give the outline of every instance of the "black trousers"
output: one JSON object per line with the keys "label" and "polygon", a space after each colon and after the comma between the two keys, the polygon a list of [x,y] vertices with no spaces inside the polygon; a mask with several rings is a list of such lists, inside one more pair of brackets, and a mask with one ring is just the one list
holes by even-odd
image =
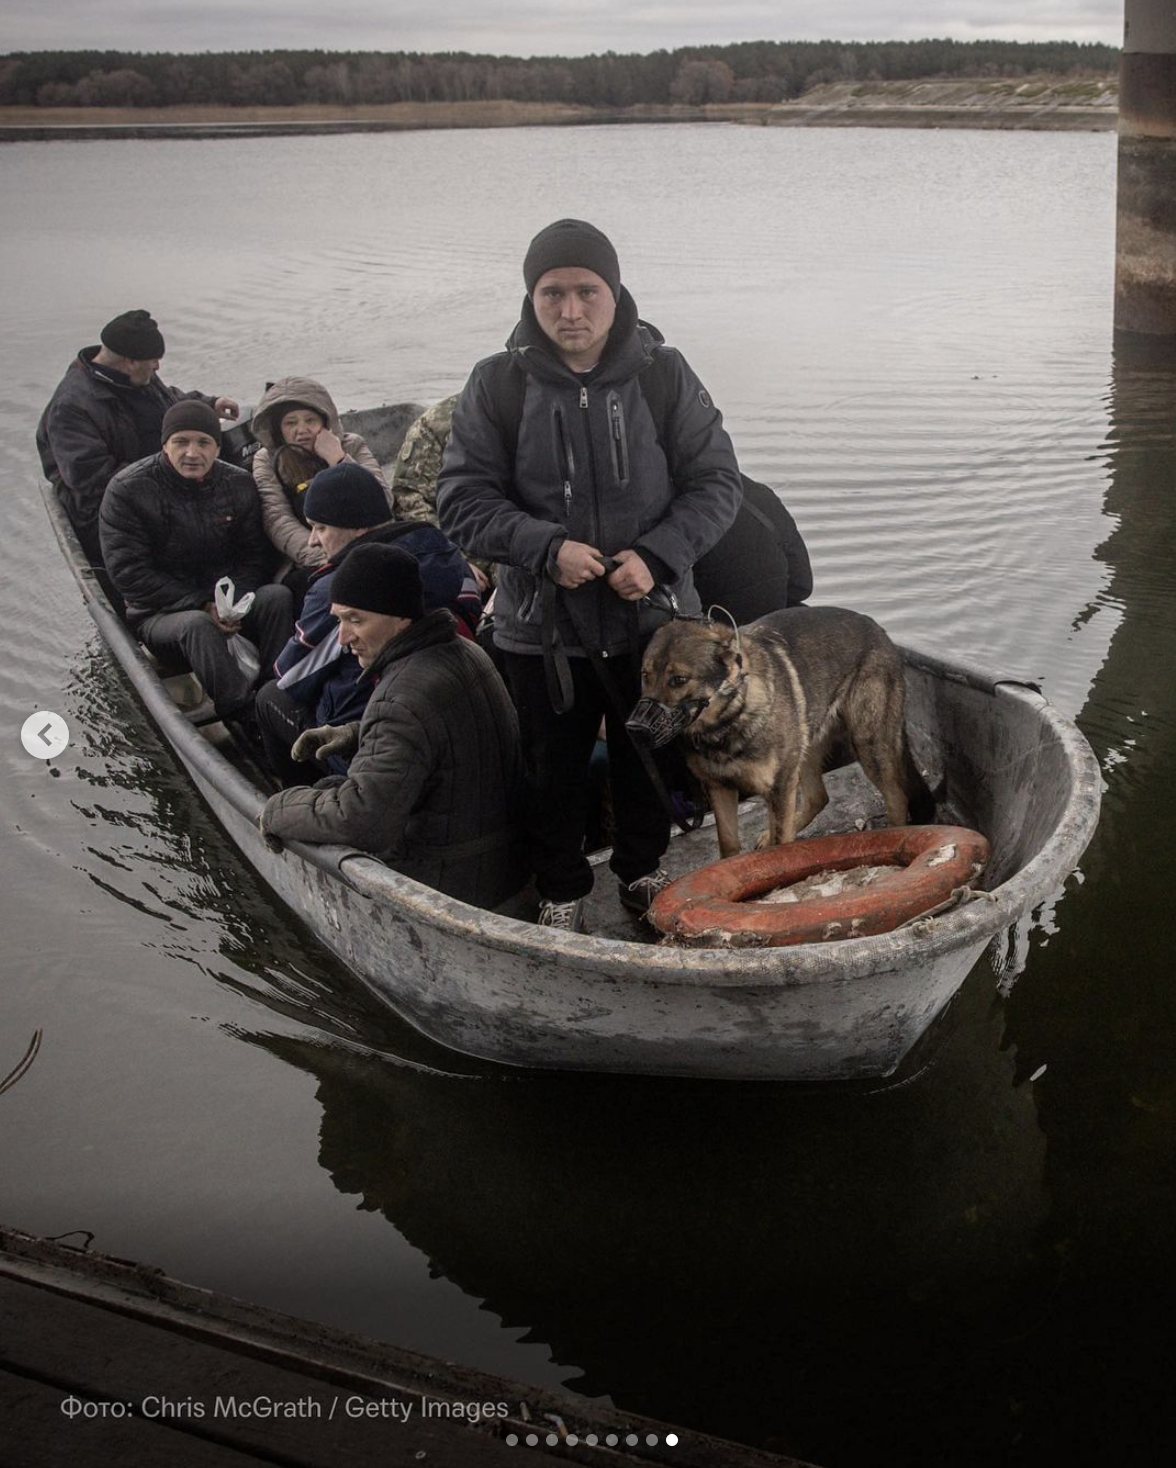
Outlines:
{"label": "black trousers", "polygon": [[[222,718],[240,715],[251,706],[254,683],[241,672],[228,646],[228,638],[203,610],[155,614],[143,621],[137,631],[142,642],[160,657],[184,660],[196,675]],[[242,631],[258,648],[260,663],[259,683],[273,677],[273,664],[291,634],[293,626],[293,599],[287,588],[269,583],[257,589],[251,610],[242,622]]]}
{"label": "black trousers", "polygon": [[594,874],[583,852],[590,786],[589,765],[601,720],[605,720],[615,832],[610,867],[620,880],[629,883],[656,870],[669,842],[670,819],[624,727],[624,717],[638,697],[641,669],[637,657],[609,658],[609,667],[624,706],[624,713],[615,710],[589,659],[569,657],[575,695],[572,709],[557,715],[549,700],[542,655],[503,654],[506,676],[519,717],[528,777],[527,825],[538,892],[543,899],[563,902],[578,899],[591,891]]}
{"label": "black trousers", "polygon": [[314,710],[298,703],[277,685],[277,681],[271,681],[258,690],[254,706],[254,713],[260,730],[266,762],[285,788],[311,784],[323,774],[322,766],[316,761],[298,763],[290,758],[290,749],[301,733],[312,724]]}

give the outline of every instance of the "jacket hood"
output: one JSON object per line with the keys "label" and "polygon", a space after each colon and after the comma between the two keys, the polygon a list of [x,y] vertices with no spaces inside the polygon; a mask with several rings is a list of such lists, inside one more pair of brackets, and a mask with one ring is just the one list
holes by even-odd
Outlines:
{"label": "jacket hood", "polygon": [[308,407],[325,417],[330,430],[341,437],[342,431],[336,406],[329,393],[321,383],[309,378],[292,376],[280,379],[268,388],[255,409],[251,425],[253,434],[271,453],[281,446],[280,420],[286,410],[295,405]]}
{"label": "jacket hood", "polygon": [[[626,287],[622,286],[614,320],[600,362],[602,373],[607,376],[609,367],[622,363],[631,369],[634,357],[648,357],[653,346],[665,341],[659,330],[639,318],[636,304]],[[519,320],[506,343],[507,349],[524,363],[538,364],[536,359],[545,358],[559,370],[568,371],[536,318],[530,297],[525,296]]]}

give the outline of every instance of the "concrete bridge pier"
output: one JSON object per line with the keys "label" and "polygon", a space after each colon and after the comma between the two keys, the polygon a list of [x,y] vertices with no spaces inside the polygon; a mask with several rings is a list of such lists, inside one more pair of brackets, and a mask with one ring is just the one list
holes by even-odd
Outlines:
{"label": "concrete bridge pier", "polygon": [[1115,325],[1117,346],[1129,347],[1134,343],[1162,350],[1167,344],[1176,354],[1176,0],[1125,0],[1125,42],[1120,64]]}

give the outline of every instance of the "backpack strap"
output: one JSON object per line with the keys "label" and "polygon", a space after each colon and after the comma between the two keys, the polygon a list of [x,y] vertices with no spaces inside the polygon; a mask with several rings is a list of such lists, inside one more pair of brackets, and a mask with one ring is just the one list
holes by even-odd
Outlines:
{"label": "backpack strap", "polygon": [[511,353],[504,352],[492,359],[487,378],[493,420],[512,463],[516,456],[526,387],[523,369],[519,367]]}

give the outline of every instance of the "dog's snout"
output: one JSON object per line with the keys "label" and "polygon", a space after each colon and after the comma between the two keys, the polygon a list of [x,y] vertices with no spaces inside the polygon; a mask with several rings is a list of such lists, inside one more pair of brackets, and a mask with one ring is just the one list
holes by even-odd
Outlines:
{"label": "dog's snout", "polygon": [[656,749],[666,746],[687,729],[705,705],[706,700],[697,699],[684,701],[671,707],[646,695],[638,700],[626,722],[626,728],[635,742]]}

